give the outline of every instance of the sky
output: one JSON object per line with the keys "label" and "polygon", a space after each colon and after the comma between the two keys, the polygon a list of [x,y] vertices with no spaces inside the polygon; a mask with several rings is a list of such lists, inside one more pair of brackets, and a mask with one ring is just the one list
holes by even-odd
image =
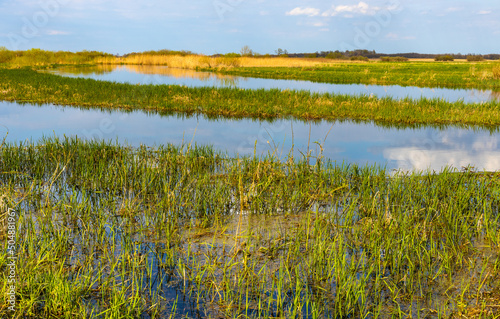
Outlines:
{"label": "sky", "polygon": [[500,53],[500,1],[496,0],[422,0],[418,1],[400,0],[334,0],[330,1],[308,0],[143,0],[139,1],[123,0],[0,0],[0,45],[12,50],[24,50],[32,48],[70,51],[93,50],[116,54],[165,49],[191,51],[204,54],[239,52],[243,46],[248,46],[255,52],[262,54],[275,53],[278,48],[291,52],[306,52],[365,49],[385,53],[448,53],[477,54]]}

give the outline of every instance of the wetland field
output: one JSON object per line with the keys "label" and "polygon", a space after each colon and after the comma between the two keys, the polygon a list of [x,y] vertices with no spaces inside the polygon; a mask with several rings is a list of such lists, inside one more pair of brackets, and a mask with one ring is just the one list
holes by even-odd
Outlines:
{"label": "wetland field", "polygon": [[498,61],[468,62],[349,62],[323,59],[206,57],[178,51],[167,56],[148,54],[119,57],[96,52],[0,51],[0,245],[0,318],[500,318],[500,65]]}

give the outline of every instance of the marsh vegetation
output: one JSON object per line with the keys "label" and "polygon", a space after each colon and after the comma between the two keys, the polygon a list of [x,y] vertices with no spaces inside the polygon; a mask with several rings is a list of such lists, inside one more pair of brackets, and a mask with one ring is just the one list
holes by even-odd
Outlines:
{"label": "marsh vegetation", "polygon": [[[376,166],[337,165],[319,157],[313,166],[307,157],[280,161],[272,157],[233,158],[205,147],[191,145],[130,148],[126,146],[65,138],[2,145],[1,153],[2,203],[18,213],[18,267],[20,282],[17,296],[19,309],[14,318],[37,317],[162,317],[188,314],[192,317],[386,317],[390,316],[437,317],[480,314],[498,315],[500,255],[499,219],[500,189],[498,173],[483,173],[472,170],[394,174]],[[6,254],[2,252],[0,262],[5,266]]]}
{"label": "marsh vegetation", "polygon": [[[211,318],[325,318],[438,318],[461,317],[496,318],[500,317],[500,173],[480,171],[470,166],[429,171],[392,171],[377,165],[340,164],[323,157],[324,144],[316,143],[319,153],[304,152],[298,157],[292,149],[284,159],[271,152],[266,155],[234,156],[205,145],[187,143],[136,147],[104,141],[55,136],[35,141],[3,141],[0,147],[0,236],[3,248],[0,253],[0,315],[15,318],[174,318],[178,317]],[[455,87],[498,88],[498,64],[488,62],[468,63],[348,62],[324,64],[322,59],[257,58],[251,57],[204,57],[185,52],[161,55],[149,54],[116,57],[100,53],[73,54],[0,50],[0,82],[0,100],[34,103],[50,103],[86,108],[151,110],[162,113],[203,114],[212,117],[270,119],[286,118],[371,121],[387,125],[473,125],[496,131],[500,124],[499,102],[474,103],[452,102],[435,99],[397,99],[277,90],[248,90],[233,88],[193,88],[171,85],[136,85],[57,76],[35,71],[58,63],[158,64],[264,78],[304,79],[313,81]],[[8,240],[12,211],[16,217],[16,311],[8,310]]]}
{"label": "marsh vegetation", "polygon": [[381,123],[410,124],[461,124],[485,126],[500,125],[500,101],[491,101],[483,103],[448,102],[437,99],[399,99],[329,94],[313,94],[303,91],[292,91],[275,89],[267,90],[253,90],[233,88],[218,88],[206,87],[194,88],[170,85],[137,85],[98,81],[90,79],[69,78],[37,72],[27,68],[22,69],[0,69],[0,98],[4,100],[37,103],[51,103],[63,105],[76,105],[92,107],[149,110],[161,112],[180,112],[188,114],[200,113],[210,116],[265,118],[275,118],[292,117],[302,119],[324,119],[328,120],[345,119],[373,121]]}

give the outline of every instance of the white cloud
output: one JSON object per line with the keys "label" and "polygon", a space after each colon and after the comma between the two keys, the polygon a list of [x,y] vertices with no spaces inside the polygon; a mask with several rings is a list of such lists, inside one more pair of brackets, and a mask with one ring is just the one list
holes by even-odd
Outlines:
{"label": "white cloud", "polygon": [[57,30],[49,30],[45,32],[47,33],[45,34],[53,36],[54,35],[68,35],[71,33],[69,32]]}
{"label": "white cloud", "polygon": [[313,23],[313,26],[318,27],[323,27],[327,25],[326,23],[321,22],[320,22]]}
{"label": "white cloud", "polygon": [[355,15],[374,15],[382,9],[379,7],[371,6],[366,3],[361,1],[356,5],[346,5],[332,6],[332,8],[322,13],[323,17],[332,16],[342,15],[345,17],[351,17]]}
{"label": "white cloud", "polygon": [[399,39],[399,35],[395,33],[391,32],[392,33],[388,33],[385,37],[388,39],[395,40]]}
{"label": "white cloud", "polygon": [[286,15],[297,16],[295,15],[300,15],[315,16],[319,15],[320,11],[319,9],[308,7],[305,8],[297,7],[292,10],[287,12],[286,11]]}
{"label": "white cloud", "polygon": [[[325,11],[321,12],[321,10],[317,8],[309,7],[297,7],[287,12],[286,11],[286,15],[293,16],[297,16],[302,15],[306,16],[313,17],[320,15],[323,17],[327,17],[340,16],[347,18],[351,18],[357,15],[367,15],[371,16],[375,14],[384,8],[369,5],[365,2],[361,1],[357,4],[353,5],[343,5],[333,6],[329,9]],[[392,5],[384,9],[391,10],[395,10],[399,7]]]}
{"label": "white cloud", "polygon": [[396,162],[398,167],[406,169],[410,169],[424,170],[429,169],[438,170],[446,166],[451,166],[458,169],[473,164],[478,170],[497,171],[500,167],[500,152],[496,150],[486,150],[479,152],[469,152],[465,150],[451,150],[447,149],[425,150],[415,147],[403,147],[399,148],[387,149],[382,153],[386,159]]}
{"label": "white cloud", "polygon": [[493,11],[485,10],[481,10],[483,11],[479,11],[478,14],[481,15],[485,15],[493,13],[491,12]]}
{"label": "white cloud", "polygon": [[462,10],[462,8],[456,7],[450,7],[446,9],[446,12],[457,12]]}
{"label": "white cloud", "polygon": [[417,38],[414,36],[402,36],[396,33],[392,32],[391,32],[387,34],[386,34],[385,38],[391,40],[413,40]]}
{"label": "white cloud", "polygon": [[[387,160],[396,162],[398,167],[402,167],[412,169],[424,170],[428,168],[438,170],[443,167],[449,165],[459,169],[466,166],[471,165],[475,166],[478,170],[497,171],[500,167],[500,153],[498,137],[489,135],[489,133],[477,133],[476,137],[471,133],[461,131],[455,132],[452,131],[448,132],[436,132],[431,142],[415,143],[413,146],[411,142],[401,146],[389,147],[383,151],[383,155]],[[469,140],[471,144],[467,143],[463,143]]]}

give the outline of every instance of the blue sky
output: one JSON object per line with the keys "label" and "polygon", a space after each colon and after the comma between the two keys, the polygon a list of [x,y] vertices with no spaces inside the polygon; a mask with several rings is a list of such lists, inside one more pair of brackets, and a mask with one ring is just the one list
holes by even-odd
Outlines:
{"label": "blue sky", "polygon": [[40,48],[50,50],[66,50],[70,51],[95,50],[118,54],[160,49],[187,50],[207,54],[238,52],[245,44],[258,53],[273,53],[279,48],[294,52],[365,49],[388,53],[412,52],[427,53],[500,53],[500,2],[496,0],[465,1],[431,0],[412,1],[406,0],[338,0],[330,1],[308,0],[302,1],[284,0],[139,0],[0,0],[0,45],[12,49]]}

